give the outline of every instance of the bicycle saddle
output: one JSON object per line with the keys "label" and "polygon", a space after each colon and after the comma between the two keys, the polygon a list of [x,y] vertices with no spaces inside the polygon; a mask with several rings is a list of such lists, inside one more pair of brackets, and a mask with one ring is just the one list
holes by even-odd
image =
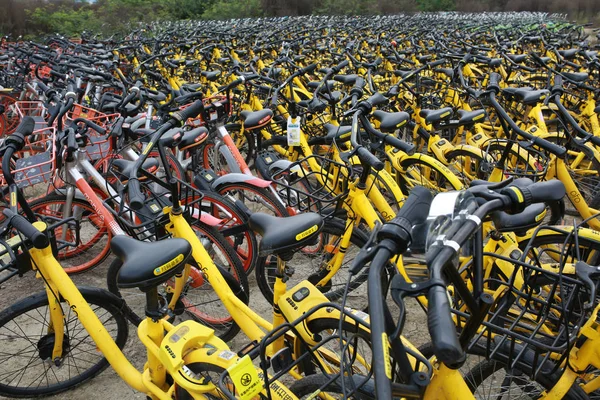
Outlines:
{"label": "bicycle saddle", "polygon": [[558,50],[558,53],[563,57],[566,59],[571,59],[575,57],[579,51],[580,50],[576,48],[574,49],[562,50]]}
{"label": "bicycle saddle", "polygon": [[[123,159],[116,159],[112,161],[113,171],[118,174],[120,178],[124,180],[128,180],[131,175],[132,169],[136,161],[132,161]],[[142,168],[146,171],[151,173],[159,167],[159,160],[156,158],[149,158],[143,162]]]}
{"label": "bicycle saddle", "polygon": [[168,239],[155,242],[143,242],[124,235],[118,235],[112,239],[110,245],[113,252],[123,263],[117,278],[117,285],[122,288],[132,288],[136,287],[145,292],[161,284],[182,271],[192,250],[190,245],[186,240],[178,238]]}
{"label": "bicycle saddle", "polygon": [[385,112],[381,110],[377,110],[373,112],[373,117],[380,122],[379,131],[389,133],[394,132],[394,131],[404,125],[409,118],[409,114],[405,112]]}
{"label": "bicycle saddle", "polygon": [[328,145],[333,143],[334,139],[338,143],[343,143],[349,141],[350,137],[349,133],[351,132],[351,126],[338,126],[328,123],[323,125],[323,127],[327,133],[325,136],[321,136],[311,137],[308,141],[309,145]]}
{"label": "bicycle saddle", "polygon": [[257,111],[243,111],[239,114],[243,120],[244,124],[244,129],[249,130],[261,127],[265,125],[272,119],[273,115],[272,110],[268,109],[264,109]]}
{"label": "bicycle saddle", "polygon": [[549,91],[545,89],[540,90],[529,90],[525,91],[517,90],[515,93],[518,98],[520,98],[521,102],[527,105],[533,105],[542,101],[549,95]]}
{"label": "bicycle saddle", "polygon": [[429,124],[435,124],[445,120],[449,120],[452,115],[452,107],[446,107],[436,110],[432,110],[422,109],[419,114],[423,118],[425,118],[425,121]]}
{"label": "bicycle saddle", "polygon": [[342,83],[345,85],[354,85],[354,84],[358,77],[359,76],[355,74],[351,74],[349,75],[336,75],[334,76],[334,80]]}
{"label": "bicycle saddle", "polygon": [[250,216],[249,221],[249,228],[263,237],[259,245],[259,255],[264,256],[275,254],[287,261],[292,258],[294,251],[305,246],[313,243],[322,227],[324,222],[322,217],[318,214],[314,213],[306,213],[288,217],[277,217],[262,213],[255,213]]}
{"label": "bicycle saddle", "polygon": [[519,64],[523,62],[527,59],[527,55],[525,54],[507,54],[505,55],[515,63]]}
{"label": "bicycle saddle", "polygon": [[200,127],[189,131],[184,132],[183,137],[178,144],[178,150],[185,150],[203,143],[208,137],[208,129],[204,127]]}
{"label": "bicycle saddle", "polygon": [[580,83],[585,82],[588,78],[589,77],[588,73],[582,72],[563,72],[562,74],[568,79],[572,81]]}
{"label": "bicycle saddle", "polygon": [[482,109],[470,111],[461,109],[457,111],[459,118],[459,125],[467,125],[475,123],[478,121],[481,122],[485,118],[486,112]]}
{"label": "bicycle saddle", "polygon": [[202,71],[201,74],[204,77],[208,80],[211,81],[216,81],[219,77],[221,75],[221,71],[219,70],[215,70],[217,71]]}

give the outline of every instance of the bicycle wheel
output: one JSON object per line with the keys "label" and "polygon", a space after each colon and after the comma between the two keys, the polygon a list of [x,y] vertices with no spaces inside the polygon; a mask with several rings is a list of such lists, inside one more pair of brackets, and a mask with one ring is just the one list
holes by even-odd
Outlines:
{"label": "bicycle wheel", "polygon": [[[58,248],[57,258],[67,273],[72,274],[80,273],[90,269],[102,263],[110,253],[110,241],[111,233],[101,216],[97,214],[92,205],[86,201],[76,198],[72,202],[70,214],[78,223],[79,229],[72,225],[60,225],[55,232]],[[64,218],[66,207],[66,196],[61,194],[51,194],[30,203],[31,209],[49,224],[53,224]],[[78,237],[80,243],[75,243]]]}
{"label": "bicycle wheel", "polygon": [[[314,248],[312,252],[304,251],[297,252],[292,260],[286,264],[294,271],[287,282],[289,289],[301,281],[307,279],[315,285],[326,276],[329,271],[326,269],[328,261],[340,251],[339,244],[345,231],[345,221],[335,218],[326,220],[321,232],[322,238],[322,245]],[[346,249],[340,269],[325,285],[319,288],[326,295],[329,300],[338,300],[343,294],[349,274],[348,270],[356,256],[368,239],[367,235],[364,231],[354,228],[350,238],[350,247]],[[273,304],[273,289],[276,278],[275,274],[277,266],[277,260],[275,256],[259,257],[255,271],[258,286],[266,300]],[[360,273],[353,277],[347,301],[348,306],[360,310],[366,306],[366,288],[358,289],[368,277],[368,269],[363,269]]]}
{"label": "bicycle wheel", "polygon": [[[342,399],[349,398],[376,399],[374,381],[365,376],[355,375],[351,377],[344,377],[344,391],[342,388],[340,377],[333,382],[329,382],[332,378],[323,374],[314,374],[302,378],[292,383],[289,388],[299,399],[310,399],[315,398],[315,395],[321,394],[327,394],[327,398]],[[351,391],[358,387],[358,393],[354,396],[347,397],[347,393]]]}
{"label": "bicycle wheel", "polygon": [[216,174],[221,176],[233,172],[229,166],[228,160],[224,154],[217,149],[213,140],[209,139],[208,141],[204,143],[202,151],[202,164],[205,169],[213,170]]}
{"label": "bicycle wheel", "polygon": [[462,184],[459,178],[452,173],[449,169],[441,164],[433,163],[422,156],[418,158],[407,158],[401,162],[402,171],[398,174],[401,188],[407,194],[416,186],[423,186],[434,192],[442,192],[462,189]]}
{"label": "bicycle wheel", "polygon": [[[239,328],[216,294],[209,282],[196,265],[191,264],[190,276],[175,307],[171,312],[182,320],[192,319],[212,328],[219,337],[226,341],[231,339],[239,332]],[[192,226],[215,263],[221,270],[224,277],[233,291],[244,303],[248,305],[248,281],[240,260],[225,238],[212,228],[199,224]],[[117,284],[119,271],[123,263],[117,258],[109,267],[107,275],[107,285],[110,292],[124,299],[127,306],[131,322],[137,325],[141,322],[145,314],[145,294],[136,289],[127,289],[119,288]],[[170,302],[175,283],[173,279],[159,287],[159,293]]]}
{"label": "bicycle wheel", "polygon": [[486,175],[482,167],[488,166],[490,160],[487,161],[478,154],[462,149],[456,149],[449,152],[445,155],[451,170],[461,181],[465,187],[469,186],[470,182],[476,179],[484,179]]}
{"label": "bicycle wheel", "polygon": [[[521,362],[518,369],[509,370],[503,363],[485,358],[486,350],[477,346],[473,348],[474,352],[468,354],[467,360],[460,369],[466,384],[477,399],[496,399],[500,400],[509,399],[535,399],[540,397],[544,390],[552,388],[560,376],[556,373],[540,373],[534,381],[530,376],[531,368]],[[583,399],[588,397],[581,397],[583,391],[574,385],[564,398],[571,399]],[[419,347],[419,351],[428,359],[434,356],[432,343],[430,342]]]}
{"label": "bicycle wheel", "polygon": [[[349,318],[344,320],[340,328],[340,320],[336,318],[319,318],[306,321],[307,329],[317,341],[322,341],[317,350],[318,360],[311,358],[301,362],[299,366],[305,375],[311,375],[324,370],[329,374],[339,373],[343,367],[346,375],[356,375],[369,376],[371,372],[372,351],[370,331],[365,325],[359,324]],[[299,339],[294,347],[297,358],[306,352],[304,343]]]}
{"label": "bicycle wheel", "polygon": [[290,216],[287,210],[284,206],[267,188],[262,188],[243,182],[237,182],[233,183],[228,183],[224,184],[218,188],[217,193],[234,202],[237,200],[244,204],[251,214],[256,212],[260,212],[281,217]]}
{"label": "bicycle wheel", "polygon": [[16,111],[15,104],[18,101],[13,97],[4,93],[0,93],[0,113],[4,120],[4,124],[3,129],[0,134],[4,135],[8,135],[13,133],[18,125],[20,121],[19,115]]}
{"label": "bicycle wheel", "polygon": [[[49,326],[49,304],[46,292],[42,292],[26,298],[13,305],[0,313],[0,339],[4,345],[0,359],[0,395],[12,397],[28,397],[56,394],[74,387],[94,377],[106,368],[109,364],[79,321],[77,313],[64,299],[60,304],[64,314],[64,322],[65,326],[62,359],[57,363],[51,359],[54,341],[54,337]],[[82,288],[80,290],[85,300],[91,307],[118,346],[122,349],[127,341],[128,331],[127,319],[121,314],[120,307],[101,289]]]}
{"label": "bicycle wheel", "polygon": [[[532,259],[540,260],[540,262],[556,263],[560,261],[562,256],[566,262],[574,262],[578,260],[584,261],[590,265],[596,265],[600,264],[600,240],[596,240],[594,232],[586,228],[580,228],[577,241],[579,247],[570,246],[565,249],[566,234],[547,230],[541,230],[531,241],[526,238],[519,238],[519,246],[523,251],[529,243],[530,249],[527,255]],[[574,241],[571,238],[570,243]]]}
{"label": "bicycle wheel", "polygon": [[[464,374],[465,381],[477,399],[494,399],[498,400],[509,399],[537,399],[547,390],[551,389],[556,383],[561,376],[557,373],[540,373],[536,375],[535,380],[532,380],[529,375],[531,368],[528,366],[520,364],[518,369],[512,369],[505,364],[495,360],[487,360],[480,363]],[[588,398],[581,388],[574,384],[562,399],[586,399]]]}

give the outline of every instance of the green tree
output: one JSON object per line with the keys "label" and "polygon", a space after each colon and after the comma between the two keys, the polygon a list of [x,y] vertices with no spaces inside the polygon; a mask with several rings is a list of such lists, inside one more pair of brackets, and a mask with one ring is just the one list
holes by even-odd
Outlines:
{"label": "green tree", "polygon": [[417,3],[419,10],[428,12],[437,11],[450,11],[456,8],[455,0],[417,0]]}
{"label": "green tree", "polygon": [[260,0],[220,0],[211,5],[203,14],[201,18],[208,19],[216,19],[223,20],[221,19],[240,18],[259,17],[263,14],[260,5]]}

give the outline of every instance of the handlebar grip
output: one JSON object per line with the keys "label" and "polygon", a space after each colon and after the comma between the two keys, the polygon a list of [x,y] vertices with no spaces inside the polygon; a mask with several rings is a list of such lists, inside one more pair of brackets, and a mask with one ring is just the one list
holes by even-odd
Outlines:
{"label": "handlebar grip", "polygon": [[552,88],[552,92],[561,92],[563,89],[563,77],[559,75],[555,75],[554,80],[554,84]]}
{"label": "handlebar grip", "polygon": [[35,121],[32,117],[28,116],[25,116],[22,120],[18,126],[15,131],[15,133],[19,133],[23,135],[24,136],[28,136],[32,134],[35,128]]}
{"label": "handlebar grip", "polygon": [[408,143],[401,140],[393,136],[389,135],[385,135],[384,139],[383,139],[385,143],[389,144],[394,147],[410,155],[414,154],[416,150],[416,146],[413,144]]}
{"label": "handlebar grip", "polygon": [[349,61],[347,60],[345,60],[340,63],[332,68],[332,69],[334,73],[338,73],[340,70],[349,65]]}
{"label": "handlebar grip", "polygon": [[141,187],[138,178],[133,178],[135,179],[130,178],[127,185],[128,186],[129,202],[130,207],[134,210],[140,210],[144,205],[145,197],[141,191]]}
{"label": "handlebar grip", "polygon": [[490,76],[487,88],[489,90],[493,90],[497,92],[501,91],[500,90],[499,83],[501,79],[501,77],[498,73],[494,72],[490,73]]}
{"label": "handlebar grip", "polygon": [[455,325],[452,318],[450,305],[447,293],[446,287],[441,285],[435,285],[430,288],[428,292],[428,327],[433,345],[434,353],[438,360],[449,366],[451,366],[459,363],[464,359],[465,355],[457,337]]}
{"label": "handlebar grip", "polygon": [[357,155],[361,161],[371,166],[374,170],[381,171],[384,167],[384,163],[380,160],[374,155],[366,148],[361,146],[357,148]]}
{"label": "handlebar grip", "polygon": [[437,66],[442,65],[447,61],[443,59],[440,60],[438,60],[428,63],[427,64],[429,68],[433,68]]}
{"label": "handlebar grip", "polygon": [[311,73],[316,69],[317,65],[316,63],[313,63],[299,70],[299,74],[302,75],[309,73]]}
{"label": "handlebar grip", "polygon": [[31,224],[27,219],[22,216],[15,213],[9,209],[5,209],[3,212],[5,216],[9,219],[9,224],[18,231],[30,240],[35,248],[42,249],[48,246],[49,242],[47,236]]}
{"label": "handlebar grip", "polygon": [[512,201],[515,209],[518,211],[532,204],[541,203],[552,201],[559,201],[565,196],[566,192],[564,184],[558,180],[554,179],[549,181],[538,182],[526,187],[522,187],[510,186],[503,189],[501,193],[507,195]]}
{"label": "handlebar grip", "polygon": [[428,217],[430,206],[433,199],[432,193],[424,187],[420,186],[415,186],[412,190],[399,211],[397,215],[391,222],[399,222],[402,218],[408,221],[410,226],[412,226],[423,223]]}
{"label": "handlebar grip", "polygon": [[535,136],[533,139],[533,143],[537,146],[541,147],[549,152],[553,153],[558,157],[563,157],[567,153],[567,149],[561,146],[542,138]]}
{"label": "handlebar grip", "polygon": [[382,94],[378,92],[375,93],[375,94],[370,97],[367,101],[371,106],[376,107],[374,106],[381,105],[387,103],[388,99]]}
{"label": "handlebar grip", "polygon": [[192,105],[185,109],[180,111],[175,112],[171,114],[172,118],[180,123],[184,123],[187,119],[192,118],[198,115],[203,109],[203,104],[201,100],[197,100],[196,102],[192,103]]}

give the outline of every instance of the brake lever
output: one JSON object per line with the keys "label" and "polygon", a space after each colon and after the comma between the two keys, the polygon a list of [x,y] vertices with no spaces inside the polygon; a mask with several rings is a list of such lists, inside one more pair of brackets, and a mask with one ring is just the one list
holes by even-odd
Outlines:
{"label": "brake lever", "polygon": [[596,296],[596,286],[592,278],[600,276],[600,266],[593,267],[588,264],[582,261],[577,261],[575,268],[577,277],[589,288],[590,294],[589,301],[585,303],[584,308],[588,310],[593,308]]}

